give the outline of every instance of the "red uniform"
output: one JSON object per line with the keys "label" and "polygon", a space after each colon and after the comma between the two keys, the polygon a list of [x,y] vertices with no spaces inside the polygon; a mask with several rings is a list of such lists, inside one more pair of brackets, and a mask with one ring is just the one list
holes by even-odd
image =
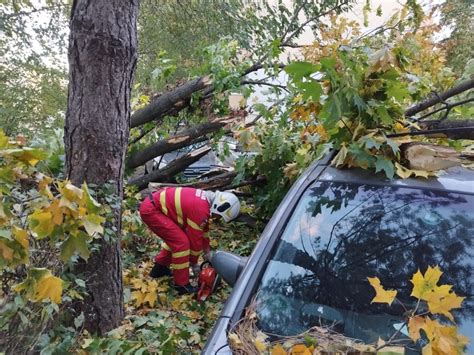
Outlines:
{"label": "red uniform", "polygon": [[172,269],[175,283],[181,287],[189,283],[189,270],[190,262],[195,264],[203,250],[209,250],[209,240],[207,236],[210,207],[203,190],[191,188],[179,188],[168,187],[152,193],[152,202],[149,197],[144,200],[140,207],[140,215],[145,224],[158,236],[163,240],[162,249],[155,258],[155,262],[161,265],[168,266]]}

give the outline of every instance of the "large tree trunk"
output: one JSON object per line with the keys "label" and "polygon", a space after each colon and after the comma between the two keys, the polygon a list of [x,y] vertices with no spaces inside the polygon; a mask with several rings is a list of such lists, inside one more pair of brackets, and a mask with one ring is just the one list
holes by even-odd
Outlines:
{"label": "large tree trunk", "polygon": [[[66,168],[67,178],[77,185],[85,181],[101,186],[110,182],[118,199],[122,199],[124,163],[129,134],[131,85],[135,66],[137,41],[136,26],[138,7],[138,0],[75,0],[72,7],[69,44],[69,88],[65,130]],[[81,306],[86,318],[86,327],[93,332],[103,333],[118,326],[123,318],[123,291],[119,242],[121,230],[121,210],[116,204],[113,208],[115,219],[107,222],[107,228],[115,228],[115,238],[109,242],[102,240],[98,251],[92,254],[87,263],[83,262],[75,270],[86,276],[89,296]]]}

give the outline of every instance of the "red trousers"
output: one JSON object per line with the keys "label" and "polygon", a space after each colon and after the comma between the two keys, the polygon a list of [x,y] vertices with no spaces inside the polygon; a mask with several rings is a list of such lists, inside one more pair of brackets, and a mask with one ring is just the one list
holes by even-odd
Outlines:
{"label": "red trousers", "polygon": [[155,262],[161,265],[168,266],[172,269],[175,284],[182,286],[189,283],[189,270],[190,262],[194,264],[197,263],[199,255],[191,255],[191,244],[189,239],[185,232],[170,218],[154,206],[147,197],[140,206],[140,215],[144,223],[160,238],[164,241],[162,249],[155,257]]}

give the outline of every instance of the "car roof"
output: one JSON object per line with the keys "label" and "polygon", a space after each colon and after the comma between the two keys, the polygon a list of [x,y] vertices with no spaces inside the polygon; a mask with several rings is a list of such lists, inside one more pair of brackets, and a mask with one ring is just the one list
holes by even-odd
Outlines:
{"label": "car roof", "polygon": [[[436,172],[436,176],[412,178],[404,179],[396,177],[392,179],[388,179],[384,173],[374,173],[373,170],[367,170],[359,168],[336,168],[329,165],[335,153],[332,153],[323,158],[307,170],[304,174],[307,174],[307,179],[314,179],[320,181],[330,181],[360,184],[380,185],[387,186],[415,188],[429,190],[434,190],[474,194],[474,170],[469,169],[461,166],[455,167],[442,171]],[[314,176],[314,172],[320,166],[324,166],[324,170],[318,172],[317,176]]]}

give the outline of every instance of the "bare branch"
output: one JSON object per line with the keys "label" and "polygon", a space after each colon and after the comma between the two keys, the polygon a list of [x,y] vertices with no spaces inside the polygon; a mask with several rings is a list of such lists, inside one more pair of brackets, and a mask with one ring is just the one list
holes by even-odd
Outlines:
{"label": "bare branch", "polygon": [[420,112],[426,109],[444,101],[451,97],[471,89],[474,88],[474,78],[465,81],[454,87],[442,93],[431,97],[411,107],[405,111],[405,117],[411,117]]}

